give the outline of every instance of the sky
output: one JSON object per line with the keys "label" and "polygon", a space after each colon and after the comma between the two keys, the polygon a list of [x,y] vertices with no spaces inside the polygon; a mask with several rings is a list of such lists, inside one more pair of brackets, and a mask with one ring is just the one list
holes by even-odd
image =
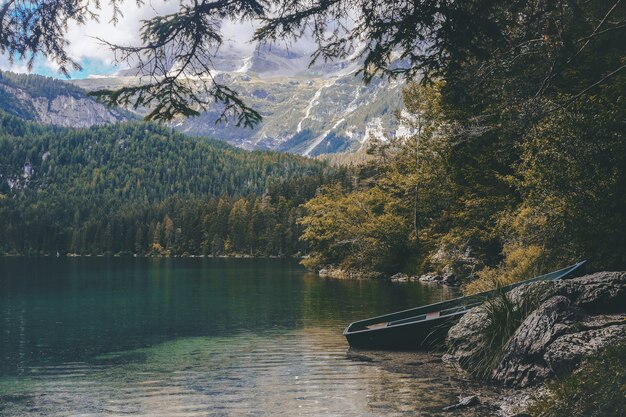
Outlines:
{"label": "sky", "polygon": [[[72,24],[68,29],[67,38],[69,42],[68,53],[83,66],[83,70],[71,72],[71,78],[76,79],[85,78],[91,75],[106,75],[114,73],[120,69],[124,69],[125,65],[119,67],[115,65],[113,53],[95,38],[103,38],[110,42],[122,45],[135,45],[139,43],[140,35],[141,21],[159,14],[171,13],[177,10],[179,5],[178,1],[151,0],[138,7],[135,1],[129,0],[122,4],[123,18],[115,25],[109,21],[112,16],[112,9],[106,1],[102,2],[100,14],[100,22],[89,21],[84,25]],[[252,23],[225,22],[222,29],[228,48],[235,48],[239,50],[253,52],[255,46],[248,42],[254,30]],[[39,56],[35,61],[32,73],[59,78],[66,78],[63,74],[59,73],[55,64]],[[7,70],[17,72],[27,72],[26,63],[20,61],[11,66],[6,56],[0,56],[0,70]]]}

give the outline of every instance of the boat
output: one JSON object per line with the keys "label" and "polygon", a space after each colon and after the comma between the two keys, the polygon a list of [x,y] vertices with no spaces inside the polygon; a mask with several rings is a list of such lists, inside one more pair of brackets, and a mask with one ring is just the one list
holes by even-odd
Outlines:
{"label": "boat", "polygon": [[495,295],[499,291],[507,291],[532,282],[557,280],[572,276],[586,261],[582,261],[559,270],[517,283],[489,291],[436,303],[354,322],[348,325],[343,332],[351,348],[386,350],[419,350],[432,349],[441,346],[449,328],[469,310]]}

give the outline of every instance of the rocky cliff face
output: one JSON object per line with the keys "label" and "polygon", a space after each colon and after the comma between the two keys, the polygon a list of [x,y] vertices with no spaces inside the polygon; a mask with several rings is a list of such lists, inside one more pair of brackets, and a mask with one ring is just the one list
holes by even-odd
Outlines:
{"label": "rocky cliff face", "polygon": [[[509,299],[518,300],[531,295],[540,297],[536,307],[531,311],[508,341],[491,376],[493,380],[509,386],[522,387],[533,385],[547,378],[566,375],[576,368],[585,358],[592,357],[609,346],[626,342],[626,272],[602,272],[578,278],[553,282],[539,282],[518,288],[508,293]],[[480,347],[480,334],[489,324],[489,316],[482,307],[477,307],[466,314],[448,333],[448,341],[452,348],[452,355],[463,368],[470,369]]]}
{"label": "rocky cliff face", "polygon": [[34,75],[22,75],[3,73],[0,77],[0,109],[25,119],[58,126],[79,128],[112,123],[127,119],[127,115],[118,110],[109,108],[88,97],[84,91],[61,81]]}
{"label": "rocky cliff face", "polygon": [[[219,112],[218,108],[212,109],[195,118],[174,120],[170,125],[181,132],[202,136],[209,136],[246,149],[271,149],[313,156],[358,149],[368,136],[382,137],[386,134],[393,136],[405,130],[398,125],[394,112],[402,107],[401,83],[391,83],[381,80],[375,80],[368,85],[364,85],[362,78],[356,75],[358,65],[348,60],[341,62],[319,64],[309,67],[309,53],[264,48],[251,53],[226,49],[213,62],[216,70],[213,75],[221,82],[233,87],[247,103],[263,115],[263,122],[254,129],[240,128],[227,124],[214,124]],[[132,71],[124,71],[115,76],[74,81],[76,85],[87,90],[117,87],[138,82]]]}

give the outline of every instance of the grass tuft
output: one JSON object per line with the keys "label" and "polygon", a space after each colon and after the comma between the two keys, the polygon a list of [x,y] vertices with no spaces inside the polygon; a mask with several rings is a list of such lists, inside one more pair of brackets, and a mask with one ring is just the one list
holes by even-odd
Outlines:
{"label": "grass tuft", "polygon": [[486,324],[479,337],[477,352],[467,365],[470,375],[477,379],[489,379],[502,358],[505,346],[518,328],[538,303],[539,297],[533,294],[527,294],[518,300],[514,299],[503,290],[498,289],[495,296],[484,303],[482,308],[486,314]]}
{"label": "grass tuft", "polygon": [[508,245],[504,250],[505,262],[497,268],[486,268],[477,273],[477,279],[465,285],[463,290],[466,295],[469,295],[516,283],[532,277],[540,275],[543,271],[547,270],[549,265],[545,265],[544,258],[545,251],[542,247],[534,245],[525,246],[515,245]]}

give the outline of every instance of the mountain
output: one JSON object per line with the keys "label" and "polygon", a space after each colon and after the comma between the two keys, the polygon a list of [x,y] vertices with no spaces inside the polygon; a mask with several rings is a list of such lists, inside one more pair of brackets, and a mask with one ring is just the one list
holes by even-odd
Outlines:
{"label": "mountain", "polygon": [[[357,150],[370,134],[381,138],[384,134],[395,135],[400,128],[393,112],[401,107],[401,83],[375,79],[367,86],[357,74],[359,65],[350,58],[339,62],[310,64],[309,51],[264,46],[251,51],[233,47],[225,47],[213,61],[215,70],[212,74],[219,82],[226,83],[240,93],[247,103],[263,115],[263,121],[253,129],[236,127],[231,124],[214,124],[221,109],[215,107],[195,118],[179,118],[168,125],[186,134],[215,138],[248,150],[261,149],[276,150],[310,156]],[[0,74],[0,109],[27,120],[67,127],[87,127],[112,123],[143,116],[145,109],[139,109],[135,113],[106,107],[87,96],[86,92],[105,88],[109,89],[140,82],[135,70],[123,70],[112,76],[96,76],[86,79],[67,82],[34,75],[24,75],[5,72]]]}
{"label": "mountain", "polygon": [[27,120],[35,121],[46,124],[68,127],[87,127],[108,124],[128,119],[131,115],[127,112],[117,109],[112,109],[98,103],[86,95],[85,91],[69,83],[47,77],[35,75],[16,74],[8,72],[0,72],[0,110]]}
{"label": "mountain", "polygon": [[[249,104],[263,115],[264,121],[254,129],[240,128],[227,124],[214,124],[220,108],[212,109],[198,117],[173,121],[170,125],[179,131],[194,135],[214,137],[245,149],[271,149],[311,156],[358,149],[370,134],[380,137],[385,131],[393,136],[399,127],[393,112],[401,107],[401,83],[376,79],[368,85],[363,84],[362,77],[355,75],[359,66],[350,59],[339,62],[315,64],[309,67],[309,52],[265,46],[252,51],[243,51],[236,48],[224,48],[213,62],[215,69],[213,75],[218,80],[235,88]],[[125,70],[114,76],[96,77],[72,82],[88,91],[104,88],[113,88],[138,82],[134,70]]]}

